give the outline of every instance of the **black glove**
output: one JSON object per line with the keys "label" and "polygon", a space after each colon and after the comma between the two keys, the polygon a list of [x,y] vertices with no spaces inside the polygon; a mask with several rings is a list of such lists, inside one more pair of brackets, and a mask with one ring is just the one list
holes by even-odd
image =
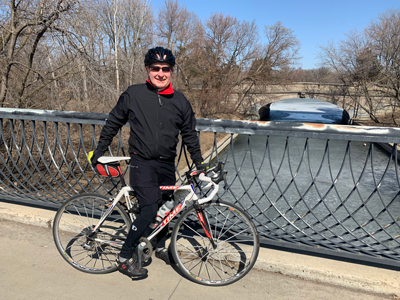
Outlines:
{"label": "black glove", "polygon": [[208,168],[209,170],[209,164],[204,162],[199,162],[197,163],[196,164],[196,169],[200,171],[207,171]]}
{"label": "black glove", "polygon": [[98,158],[105,155],[103,154],[106,152],[99,150],[95,149],[97,150],[91,151],[90,151],[87,158],[88,158],[89,163],[93,165],[94,166],[96,166]]}

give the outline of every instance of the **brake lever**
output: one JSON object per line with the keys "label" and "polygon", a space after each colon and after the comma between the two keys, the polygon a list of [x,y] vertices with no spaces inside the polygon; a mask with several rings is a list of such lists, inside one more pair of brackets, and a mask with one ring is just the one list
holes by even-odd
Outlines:
{"label": "brake lever", "polygon": [[225,180],[227,175],[227,171],[223,170],[220,170],[217,174],[216,172],[214,176],[210,176],[210,177],[214,183],[218,183],[217,184],[223,180]]}
{"label": "brake lever", "polygon": [[228,188],[228,184],[226,178],[224,180],[224,184],[223,188],[226,192],[227,191],[229,187]]}

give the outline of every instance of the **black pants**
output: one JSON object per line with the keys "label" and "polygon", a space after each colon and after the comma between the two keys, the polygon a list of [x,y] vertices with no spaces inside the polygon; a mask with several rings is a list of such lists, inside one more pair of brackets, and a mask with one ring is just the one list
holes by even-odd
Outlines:
{"label": "black pants", "polygon": [[[141,158],[136,155],[131,156],[130,171],[130,184],[135,190],[141,211],[139,215],[134,221],[128,234],[127,239],[122,248],[120,256],[126,258],[130,258],[139,240],[156,216],[159,207],[168,199],[172,197],[173,191],[166,191],[162,193],[158,186],[167,185],[175,185],[175,166],[173,161],[166,161],[148,160]],[[159,248],[165,247],[166,237],[169,229],[166,226],[157,236],[157,242],[156,247]]]}

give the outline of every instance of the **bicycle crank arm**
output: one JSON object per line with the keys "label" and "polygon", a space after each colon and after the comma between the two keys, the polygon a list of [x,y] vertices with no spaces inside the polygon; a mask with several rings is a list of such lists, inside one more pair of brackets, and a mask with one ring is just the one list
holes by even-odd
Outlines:
{"label": "bicycle crank arm", "polygon": [[141,266],[150,259],[153,251],[152,246],[150,242],[147,238],[141,237],[139,240],[139,244],[137,247],[138,262],[140,266]]}

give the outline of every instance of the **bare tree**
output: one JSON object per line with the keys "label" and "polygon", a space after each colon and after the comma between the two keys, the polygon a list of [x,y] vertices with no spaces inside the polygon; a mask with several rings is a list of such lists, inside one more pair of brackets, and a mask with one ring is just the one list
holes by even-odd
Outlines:
{"label": "bare tree", "polygon": [[236,107],[237,110],[241,106],[251,90],[255,85],[264,86],[273,82],[281,82],[286,81],[285,78],[288,78],[288,73],[301,57],[299,55],[300,43],[294,34],[294,31],[283,26],[281,22],[278,22],[273,25],[264,27],[264,33],[267,40],[267,43],[260,48],[257,58],[253,62],[247,77],[246,80],[248,83],[246,87],[240,95]]}
{"label": "bare tree", "polygon": [[115,60],[110,48],[107,34],[102,30],[104,23],[101,13],[104,8],[104,1],[83,0],[79,2],[78,8],[74,16],[63,20],[64,31],[62,35],[56,35],[51,37],[55,42],[55,54],[53,59],[55,64],[61,65],[66,64],[63,68],[58,68],[57,72],[62,72],[66,68],[74,69],[76,72],[71,72],[65,77],[58,80],[59,86],[59,97],[63,109],[83,110],[101,112],[109,111],[109,107],[108,103],[113,104],[109,99],[115,99],[119,96],[116,89],[115,70]]}
{"label": "bare tree", "polygon": [[[197,113],[210,117],[246,111],[256,99],[251,93],[255,86],[262,86],[274,80],[288,80],[291,68],[298,57],[297,52],[299,44],[292,31],[280,23],[264,28],[268,41],[265,45],[259,44],[259,32],[255,22],[241,21],[234,17],[220,13],[215,13],[202,23],[196,14],[188,10],[176,0],[166,0],[159,11],[157,21],[154,20],[150,0],[22,0],[2,0],[0,10],[0,66],[0,106],[29,107],[94,111],[109,111],[124,86],[140,82],[147,76],[143,66],[143,54],[151,47],[161,44],[173,50],[177,64],[174,87],[184,88]],[[35,97],[35,101],[26,101]]]}
{"label": "bare tree", "polygon": [[346,35],[346,40],[342,41],[337,45],[330,43],[322,47],[319,56],[322,64],[337,72],[339,79],[348,87],[346,91],[348,97],[352,100],[354,109],[362,108],[376,124],[384,122],[382,113],[386,108],[390,108],[392,112],[392,120],[394,124],[398,124],[398,120],[396,120],[396,112],[400,104],[400,58],[399,54],[400,44],[400,10],[390,10],[385,13],[380,15],[377,20],[372,22],[361,32],[354,30],[350,32]]}
{"label": "bare tree", "polygon": [[235,95],[235,89],[241,89],[241,86],[246,77],[246,73],[257,54],[258,31],[255,22],[240,21],[229,15],[224,15],[221,13],[214,13],[206,20],[205,25],[204,45],[200,54],[194,61],[197,67],[193,70],[201,80],[201,90],[196,93],[196,107],[198,107],[203,115],[209,117],[219,113],[234,113],[237,107],[236,103],[237,99]]}
{"label": "bare tree", "polygon": [[[6,103],[6,98],[10,91],[10,80],[13,79],[15,85],[12,90],[14,90],[13,97],[17,98],[17,105],[13,105],[21,108],[26,89],[42,79],[44,75],[34,68],[34,60],[41,42],[45,37],[46,33],[51,30],[57,30],[57,22],[63,14],[70,12],[74,7],[74,1],[62,0],[20,1],[10,0],[6,3],[2,2],[3,7],[8,6],[8,12],[2,15],[1,40],[0,47],[2,70],[1,69],[0,98],[0,105],[3,107]],[[30,74],[35,73],[33,77]]]}
{"label": "bare tree", "polygon": [[144,54],[153,42],[153,22],[154,22],[152,10],[149,0],[128,0],[124,9],[126,16],[125,27],[123,39],[122,55],[124,60],[122,65],[127,66],[124,72],[126,75],[126,85],[128,85],[142,81],[143,77],[139,74],[144,74],[143,59]]}
{"label": "bare tree", "polygon": [[132,84],[135,80],[135,73],[137,67],[142,64],[138,64],[143,55],[143,48],[146,49],[152,42],[152,28],[153,16],[149,0],[103,0],[103,5],[102,14],[104,22],[104,29],[109,38],[110,45],[112,45],[116,76],[117,91],[120,91],[120,81],[121,71],[125,74],[126,84]]}
{"label": "bare tree", "polygon": [[114,52],[113,58],[114,57],[115,75],[116,89],[118,93],[120,90],[120,84],[119,59],[120,37],[125,33],[121,32],[125,29],[123,25],[124,19],[124,15],[123,4],[122,0],[104,0],[104,6],[103,10],[104,14],[104,25],[107,32],[108,32],[110,45],[111,45]]}
{"label": "bare tree", "polygon": [[190,90],[191,86],[190,82],[191,76],[190,72],[185,69],[191,69],[192,59],[198,56],[202,47],[203,35],[204,33],[202,24],[197,15],[188,11],[185,6],[180,4],[177,0],[165,0],[164,6],[159,9],[158,18],[156,25],[157,33],[160,39],[160,44],[164,45],[173,51],[176,57],[176,63],[179,75],[180,75],[185,86]]}
{"label": "bare tree", "polygon": [[389,99],[386,103],[391,107],[392,115],[392,120],[395,125],[399,124],[396,114],[400,106],[400,22],[400,10],[390,10],[378,16],[378,20],[374,21],[366,28],[365,33],[370,40],[372,45],[371,52],[374,54],[369,56],[369,63],[376,78],[374,81],[374,85],[378,88],[378,93]]}

